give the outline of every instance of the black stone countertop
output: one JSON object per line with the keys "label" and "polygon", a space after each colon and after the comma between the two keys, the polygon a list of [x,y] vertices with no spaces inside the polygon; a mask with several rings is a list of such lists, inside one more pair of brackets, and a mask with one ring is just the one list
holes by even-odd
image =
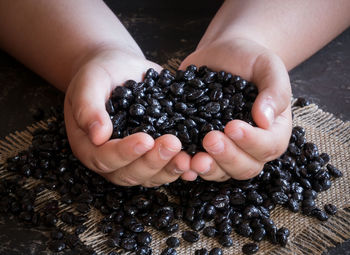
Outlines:
{"label": "black stone countertop", "polygon": [[[148,58],[163,65],[170,58],[177,57],[181,59],[194,50],[200,38],[219,6],[221,1],[195,1],[176,1],[176,7],[170,5],[175,2],[151,0],[146,1],[128,0],[119,1],[105,0],[129,30]],[[339,118],[346,121],[350,121],[350,28],[316,54],[290,72],[290,76],[294,97],[302,96],[310,99],[317,104],[324,110],[333,113]],[[62,104],[64,95],[17,61],[0,50],[0,115],[1,119],[0,132],[0,140],[12,132],[23,129],[33,122],[32,115],[36,108],[45,108]],[[0,254],[47,254],[45,243],[48,235],[45,231],[26,228],[16,221],[5,215],[0,216]],[[350,255],[350,240],[329,250],[325,255]]]}

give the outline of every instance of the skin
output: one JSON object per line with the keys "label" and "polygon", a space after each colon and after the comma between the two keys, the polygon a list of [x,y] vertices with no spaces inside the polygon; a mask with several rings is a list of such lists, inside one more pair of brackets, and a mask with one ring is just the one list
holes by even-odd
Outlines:
{"label": "skin", "polygon": [[181,150],[181,142],[173,135],[165,135],[154,140],[146,134],[138,133],[122,139],[108,140],[112,132],[112,126],[104,104],[113,89],[129,79],[141,80],[145,70],[151,67],[159,71],[161,66],[147,60],[136,43],[117,18],[101,0],[63,0],[57,1],[35,0],[1,0],[0,5],[0,46],[61,90],[66,92],[64,111],[68,137],[74,154],[88,167],[116,184],[154,186],[173,181],[180,177],[186,180],[193,180],[199,175],[208,180],[222,181],[229,178],[248,179],[259,173],[264,163],[279,156],[287,146],[291,130],[290,85],[287,71],[311,55],[350,25],[350,2],[346,0],[325,1],[234,0],[226,1],[212,21],[196,50],[185,59],[180,67],[184,69],[188,64],[206,65],[215,70],[224,70],[241,76],[256,83],[259,89],[259,94],[251,112],[258,127],[253,127],[241,121],[235,120],[227,124],[224,133],[213,131],[206,136],[203,142],[206,153],[199,153],[192,158]]}

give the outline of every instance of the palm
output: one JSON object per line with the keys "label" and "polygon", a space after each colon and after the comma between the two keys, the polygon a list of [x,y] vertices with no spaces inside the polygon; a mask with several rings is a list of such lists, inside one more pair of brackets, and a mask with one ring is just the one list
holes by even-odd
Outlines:
{"label": "palm", "polygon": [[[187,57],[180,66],[181,70],[191,64],[199,66],[205,65],[216,71],[224,71],[239,75],[245,79],[254,82],[260,91],[252,109],[252,116],[258,127],[254,128],[239,120],[230,121],[226,126],[224,133],[213,131],[205,136],[202,144],[208,153],[201,153],[193,157],[190,167],[200,173],[210,164],[212,169],[203,177],[210,180],[222,180],[232,177],[239,179],[246,179],[254,176],[260,171],[263,163],[280,155],[286,148],[290,134],[291,124],[290,99],[290,87],[288,74],[281,60],[273,53],[262,46],[252,41],[240,39],[236,39],[226,42],[216,42],[206,45],[200,45],[197,50]],[[209,147],[218,141],[224,141],[226,151],[218,156],[211,153]],[[242,137],[238,139],[236,133],[242,133]]]}
{"label": "palm", "polygon": [[[65,103],[65,119],[68,137],[73,151],[78,158],[88,167],[99,173],[112,182],[123,185],[134,185],[157,186],[177,179],[180,174],[173,174],[173,169],[188,169],[189,156],[184,153],[178,153],[181,149],[181,143],[176,137],[169,135],[162,136],[155,140],[145,133],[137,133],[121,139],[110,139],[112,132],[112,125],[108,114],[105,108],[105,104],[115,86],[122,85],[126,80],[133,79],[139,82],[147,69],[151,67],[159,71],[162,67],[147,60],[142,56],[136,56],[117,51],[106,51],[95,56],[82,67],[72,81],[67,91]],[[171,150],[164,157],[166,150]]]}

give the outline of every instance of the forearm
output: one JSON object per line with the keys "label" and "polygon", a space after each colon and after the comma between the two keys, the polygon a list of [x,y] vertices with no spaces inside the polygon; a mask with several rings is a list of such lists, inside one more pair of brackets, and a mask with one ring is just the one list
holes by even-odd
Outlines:
{"label": "forearm", "polygon": [[350,1],[346,0],[338,0],[334,1],[324,0],[311,0],[307,1],[303,0],[288,0],[284,1],[278,0],[227,0],[220,9],[208,28],[198,47],[199,48],[214,41],[221,40],[227,41],[237,38],[242,38],[254,40],[276,53],[284,62],[288,71],[316,52],[344,30],[350,25]]}
{"label": "forearm", "polygon": [[72,77],[82,61],[92,54],[100,49],[109,48],[123,49],[123,51],[130,52],[142,55],[141,51],[130,35],[117,18],[101,0],[91,0],[87,1],[83,0],[61,0],[57,1],[37,0],[2,0],[0,3],[0,46],[22,62],[61,90],[66,90]]}

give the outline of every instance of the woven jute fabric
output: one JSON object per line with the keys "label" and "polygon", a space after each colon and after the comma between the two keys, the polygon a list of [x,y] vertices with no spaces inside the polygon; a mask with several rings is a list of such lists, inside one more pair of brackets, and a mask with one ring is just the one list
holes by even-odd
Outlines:
{"label": "woven jute fabric", "polygon": [[[273,210],[271,217],[279,227],[284,226],[290,229],[291,234],[288,245],[284,247],[273,245],[267,241],[259,242],[260,249],[258,254],[320,254],[328,248],[350,238],[350,122],[344,122],[336,118],[332,114],[322,111],[315,103],[306,107],[293,109],[294,116],[293,125],[305,127],[307,140],[316,144],[321,152],[327,152],[331,157],[331,163],[343,171],[344,176],[333,181],[332,187],[325,192],[319,193],[316,202],[319,207],[327,203],[335,204],[339,209],[338,213],[325,222],[321,222],[313,218],[305,216],[300,213],[293,213],[280,206]],[[10,134],[0,141],[0,179],[12,178],[14,174],[7,171],[5,165],[6,159],[27,148],[31,144],[32,132],[39,127],[46,128],[46,122],[42,121],[32,125],[24,131]],[[93,208],[87,215],[90,219],[84,224],[89,228],[78,237],[86,244],[92,247],[99,254],[107,254],[112,250],[106,244],[107,236],[98,231],[98,223],[103,217],[99,211]],[[196,243],[190,244],[183,241],[180,247],[176,249],[178,254],[194,254],[195,250],[203,248],[221,247],[216,239],[208,238],[201,234],[201,239]],[[151,228],[146,228],[152,235],[153,239],[151,247],[154,254],[159,254],[166,246],[165,242],[167,236]],[[233,232],[234,246],[224,249],[224,254],[241,254],[242,245],[252,241]],[[59,199],[60,195],[54,191],[44,190],[39,195],[35,202],[35,210],[40,210],[48,200]],[[41,182],[30,178],[25,181],[24,188],[31,189]],[[74,205],[68,206],[60,204],[59,214],[65,211],[75,211]],[[166,67],[173,70],[180,62],[176,59],[170,60]],[[189,227],[179,221],[180,229],[174,236],[181,237],[181,232]],[[58,225],[68,232],[73,230],[59,220]]]}

